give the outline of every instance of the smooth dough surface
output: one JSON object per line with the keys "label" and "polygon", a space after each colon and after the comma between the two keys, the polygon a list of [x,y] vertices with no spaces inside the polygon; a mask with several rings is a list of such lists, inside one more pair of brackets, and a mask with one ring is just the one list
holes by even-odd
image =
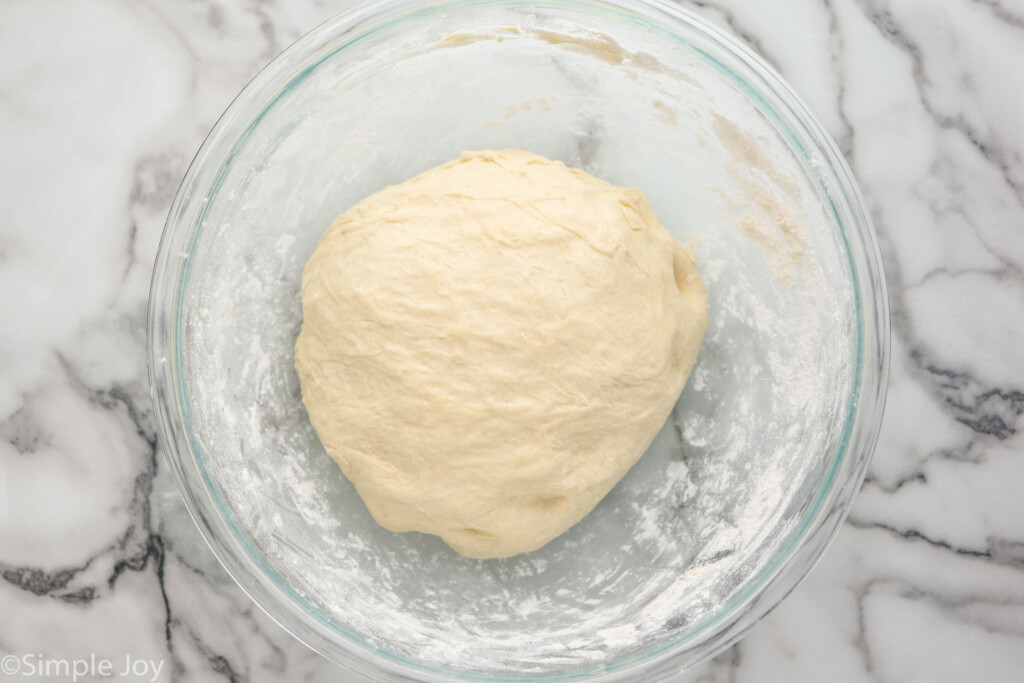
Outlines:
{"label": "smooth dough surface", "polygon": [[322,443],[354,485],[377,522],[394,531],[414,530],[438,535],[460,554],[477,558],[505,557],[539,548],[583,518],[643,454],[669,414],[694,363],[707,325],[707,297],[690,248],[680,245],[659,222],[640,191],[611,185],[586,173],[522,150],[466,152],[461,158],[369,196],[335,219],[305,266],[302,282],[303,324],[294,355],[304,402]]}

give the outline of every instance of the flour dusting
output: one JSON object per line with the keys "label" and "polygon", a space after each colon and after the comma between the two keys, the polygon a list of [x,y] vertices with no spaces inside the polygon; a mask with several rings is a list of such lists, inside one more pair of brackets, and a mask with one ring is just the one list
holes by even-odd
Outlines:
{"label": "flour dusting", "polygon": [[[608,60],[550,38],[550,32],[578,32],[571,20],[531,32],[530,17],[515,15],[492,24],[504,28],[522,21],[523,32],[496,29],[502,40],[462,40],[434,49],[440,25],[401,38],[424,46],[396,57],[394,37],[384,30],[361,52],[323,64],[319,73],[283,95],[235,158],[211,207],[195,252],[186,315],[186,365],[194,432],[205,464],[224,497],[226,512],[277,574],[339,633],[353,633],[396,658],[484,674],[592,669],[691,634],[758,578],[768,559],[786,544],[836,449],[849,385],[853,317],[844,256],[810,175],[813,161],[798,158],[751,100],[695,54],[680,59],[678,45],[638,29],[615,29],[628,60]],[[586,519],[537,552],[502,560],[470,561],[422,533],[394,534],[379,527],[317,440],[302,406],[291,354],[301,321],[299,289],[302,266],[331,219],[363,196],[469,150],[518,146],[644,192],[663,224],[682,242],[693,242],[709,293],[711,323],[688,386],[646,455]],[[459,63],[485,64],[489,79],[461,83]],[[453,95],[426,109],[417,108],[426,87]],[[673,69],[652,69],[653,60],[671,61]]]}

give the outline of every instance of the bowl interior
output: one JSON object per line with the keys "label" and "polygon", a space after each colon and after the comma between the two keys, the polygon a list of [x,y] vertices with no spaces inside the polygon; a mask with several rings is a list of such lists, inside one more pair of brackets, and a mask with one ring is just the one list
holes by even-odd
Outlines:
{"label": "bowl interior", "polygon": [[[619,671],[672,648],[684,650],[711,637],[748,605],[796,549],[837,482],[853,418],[861,343],[859,299],[846,228],[833,202],[821,155],[800,126],[779,109],[737,57],[698,31],[596,3],[551,2],[540,6],[468,2],[426,6],[344,29],[325,27],[317,40],[298,45],[247,92],[211,139],[227,153],[206,162],[211,175],[181,212],[182,255],[173,273],[174,309],[171,351],[181,423],[189,441],[185,456],[252,576],[284,595],[276,616],[314,624],[345,663],[370,658],[420,670],[475,675],[557,674],[567,678]],[[291,355],[301,320],[299,289],[302,266],[332,218],[367,194],[458,156],[462,150],[511,148],[532,150],[645,193],[664,225],[682,242],[693,242],[710,297],[710,323],[701,355],[675,410],[643,459],[588,518],[538,552],[503,560],[476,561],[460,557],[434,537],[382,530],[320,445],[302,406]]]}

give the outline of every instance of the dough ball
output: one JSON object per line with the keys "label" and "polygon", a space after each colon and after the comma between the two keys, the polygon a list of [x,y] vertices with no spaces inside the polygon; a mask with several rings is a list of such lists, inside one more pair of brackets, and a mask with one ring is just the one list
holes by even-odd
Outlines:
{"label": "dough ball", "polygon": [[395,531],[415,530],[438,535],[460,554],[475,558],[507,557],[539,548],[583,518],[643,454],[669,414],[695,361],[707,324],[707,298],[690,249],[677,243],[660,223],[639,191],[615,186],[534,153],[510,150],[463,153],[462,157],[362,200],[331,223],[304,269],[302,285],[303,325],[294,354],[304,402],[320,439],[381,525]]}

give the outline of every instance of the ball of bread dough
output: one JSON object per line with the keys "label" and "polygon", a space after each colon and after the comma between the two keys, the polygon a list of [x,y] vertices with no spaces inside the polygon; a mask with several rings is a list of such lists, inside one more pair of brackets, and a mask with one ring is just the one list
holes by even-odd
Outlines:
{"label": "ball of bread dough", "polygon": [[690,249],[671,238],[638,190],[618,187],[544,157],[519,150],[473,152],[364,199],[333,221],[306,265],[302,281],[303,326],[294,352],[304,403],[323,445],[354,485],[377,522],[394,531],[414,530],[438,535],[460,554],[476,558],[506,557],[539,548],[583,518],[643,454],[671,411],[697,355],[707,323],[707,298]]}

